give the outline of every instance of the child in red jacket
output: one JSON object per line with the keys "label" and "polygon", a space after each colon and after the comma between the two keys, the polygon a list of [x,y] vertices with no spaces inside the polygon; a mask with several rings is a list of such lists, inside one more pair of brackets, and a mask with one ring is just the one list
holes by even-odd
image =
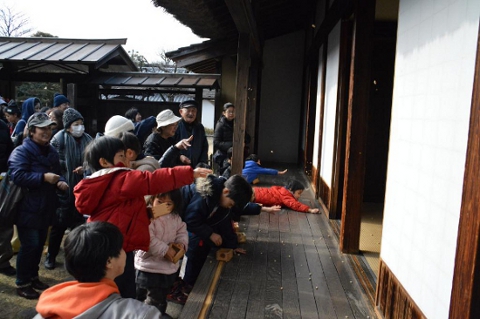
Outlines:
{"label": "child in red jacket", "polygon": [[319,212],[319,208],[311,208],[308,206],[299,202],[298,200],[303,192],[305,188],[303,184],[296,180],[289,181],[285,187],[281,186],[274,186],[267,188],[254,187],[255,202],[261,204],[265,206],[269,206],[280,205],[296,211],[308,213],[314,213],[314,214]]}
{"label": "child in red jacket", "polygon": [[104,136],[92,141],[85,150],[85,160],[93,174],[79,182],[74,188],[75,204],[79,213],[90,216],[88,221],[106,221],[118,226],[124,237],[123,247],[127,255],[127,259],[124,273],[115,279],[123,298],[135,298],[136,292],[133,250],[140,250],[148,251],[150,242],[149,229],[150,220],[148,215],[144,196],[166,192],[191,184],[195,178],[207,176],[212,170],[201,168],[193,170],[188,166],[180,166],[172,168],[157,169],[153,172],[134,170],[126,167],[125,150],[125,145],[120,139],[108,136]]}

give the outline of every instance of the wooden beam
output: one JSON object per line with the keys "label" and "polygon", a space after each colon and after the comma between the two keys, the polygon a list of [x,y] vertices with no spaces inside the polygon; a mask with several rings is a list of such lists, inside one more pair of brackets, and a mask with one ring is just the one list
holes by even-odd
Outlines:
{"label": "wooden beam", "polygon": [[242,32],[239,36],[237,59],[237,68],[235,109],[236,113],[234,129],[233,144],[232,169],[232,174],[240,174],[243,167],[243,149],[245,133],[246,114],[247,108],[248,92],[250,61],[250,35]]}
{"label": "wooden beam", "polygon": [[477,42],[477,52],[470,118],[470,126],[468,139],[463,191],[457,242],[457,247],[451,297],[449,318],[480,318],[480,305],[478,301],[480,297],[480,262],[479,258],[480,240],[480,181],[477,174],[480,170],[480,30],[479,30]]}
{"label": "wooden beam", "polygon": [[361,221],[361,209],[363,201],[363,192],[366,157],[365,159],[368,118],[368,108],[371,84],[371,60],[373,44],[373,36],[375,13],[375,0],[365,0],[360,3],[355,1],[356,5],[353,22],[354,26],[352,49],[352,56],[350,72],[350,90],[349,95],[345,161],[343,202],[342,209],[342,218],[340,238],[340,248],[343,253],[358,253]]}
{"label": "wooden beam", "polygon": [[183,67],[202,62],[211,59],[215,59],[220,58],[227,55],[232,55],[236,54],[236,52],[238,43],[237,39],[232,41],[216,42],[211,44],[207,46],[203,46],[198,49],[192,49],[183,51],[179,53],[174,54],[170,54],[168,57],[172,59],[176,63],[178,67]]}
{"label": "wooden beam", "polygon": [[233,19],[239,33],[249,34],[254,48],[257,56],[261,56],[262,49],[261,41],[258,30],[255,18],[252,7],[250,1],[246,0],[225,0],[225,2]]}

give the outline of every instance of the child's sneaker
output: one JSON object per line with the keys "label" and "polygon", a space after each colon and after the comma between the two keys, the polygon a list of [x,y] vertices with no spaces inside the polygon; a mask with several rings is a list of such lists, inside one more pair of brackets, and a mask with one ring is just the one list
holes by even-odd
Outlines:
{"label": "child's sneaker", "polygon": [[178,293],[174,294],[171,293],[166,296],[167,301],[182,305],[185,305],[188,296],[181,292]]}
{"label": "child's sneaker", "polygon": [[190,285],[184,282],[183,281],[183,285],[181,287],[181,292],[187,296],[188,296],[191,291],[192,291],[193,287]]}

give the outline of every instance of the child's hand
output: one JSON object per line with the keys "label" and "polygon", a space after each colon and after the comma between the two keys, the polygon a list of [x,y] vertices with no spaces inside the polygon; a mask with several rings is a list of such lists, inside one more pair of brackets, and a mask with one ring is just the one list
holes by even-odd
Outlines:
{"label": "child's hand", "polygon": [[310,208],[309,210],[308,208],[308,213],[312,213],[315,214],[319,213],[319,209],[317,208]]}
{"label": "child's hand", "polygon": [[282,175],[286,173],[288,170],[289,169],[286,169],[282,171],[278,171],[278,175]]}
{"label": "child's hand", "polygon": [[169,247],[169,248],[166,253],[165,252],[164,258],[172,262],[173,262],[173,258],[175,257],[176,253],[176,251],[171,247]]}
{"label": "child's hand", "polygon": [[245,249],[241,248],[237,248],[233,250],[236,252],[236,253],[246,255],[246,253],[247,253]]}
{"label": "child's hand", "polygon": [[281,210],[281,206],[279,205],[273,205],[275,206],[267,207],[262,206],[261,210],[262,212],[266,212],[272,214],[274,214],[280,211]]}
{"label": "child's hand", "polygon": [[210,237],[210,239],[216,246],[220,246],[221,245],[223,241],[222,242],[222,238],[219,234],[215,233],[212,233]]}
{"label": "child's hand", "polygon": [[196,168],[193,170],[194,174],[194,178],[203,177],[207,177],[208,175],[213,173],[214,172],[210,169],[202,168]]}

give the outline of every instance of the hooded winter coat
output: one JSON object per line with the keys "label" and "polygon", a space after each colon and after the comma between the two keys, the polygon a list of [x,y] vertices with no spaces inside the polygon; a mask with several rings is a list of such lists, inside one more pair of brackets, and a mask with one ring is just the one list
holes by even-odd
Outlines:
{"label": "hooded winter coat", "polygon": [[124,237],[123,247],[126,253],[139,249],[146,251],[149,249],[150,238],[148,229],[150,221],[147,212],[144,196],[167,192],[185,185],[190,184],[193,180],[193,169],[187,165],[173,168],[158,169],[153,172],[134,170],[122,167],[109,168],[98,171],[80,182],[74,189],[77,210],[82,214],[90,216],[88,222],[97,220],[106,221],[118,226]]}
{"label": "hooded winter coat", "polygon": [[24,101],[21,108],[22,112],[21,119],[17,123],[13,132],[11,136],[15,147],[21,144],[23,139],[24,139],[23,134],[24,129],[28,121],[29,117],[35,113],[35,109],[34,108],[35,104],[40,103],[39,98],[31,97]]}
{"label": "hooded winter coat", "polygon": [[[58,152],[49,144],[42,147],[29,138],[26,138],[21,146],[14,149],[9,158],[8,165],[11,172],[11,177],[14,183],[28,189],[18,207],[18,211],[15,222],[17,226],[39,229],[47,227],[51,224],[57,204],[58,200],[56,192],[57,186],[44,181],[44,174],[49,172],[61,175],[61,171]],[[65,181],[64,177],[60,177],[60,181]]]}
{"label": "hooded winter coat", "polygon": [[237,237],[232,227],[232,219],[233,215],[230,209],[225,209],[220,206],[220,200],[226,179],[222,177],[217,177],[210,175],[205,179],[197,179],[198,185],[192,184],[181,188],[184,211],[184,218],[190,237],[190,241],[208,240],[212,233],[216,233],[222,236],[222,247],[229,248],[237,248]]}
{"label": "hooded winter coat", "polygon": [[152,116],[148,117],[148,118],[144,119],[139,122],[134,123],[134,133],[138,138],[140,142],[140,145],[144,146],[143,145],[148,136],[152,133],[152,130],[156,127],[157,123],[156,121],[156,117]]}
{"label": "hooded winter coat", "polygon": [[310,207],[306,205],[301,203],[295,199],[292,193],[286,188],[282,186],[273,186],[269,188],[253,187],[254,192],[255,196],[255,202],[267,206],[280,205],[286,207],[295,211],[304,212],[308,212]]}
{"label": "hooded winter coat", "polygon": [[33,319],[53,318],[58,319],[108,319],[112,318],[119,319],[137,318],[148,319],[161,319],[161,313],[156,307],[147,305],[137,300],[129,298],[122,298],[114,281],[107,279],[103,279],[99,282],[85,283],[73,281],[62,283],[45,290],[41,295],[37,304],[36,309],[38,313]]}

